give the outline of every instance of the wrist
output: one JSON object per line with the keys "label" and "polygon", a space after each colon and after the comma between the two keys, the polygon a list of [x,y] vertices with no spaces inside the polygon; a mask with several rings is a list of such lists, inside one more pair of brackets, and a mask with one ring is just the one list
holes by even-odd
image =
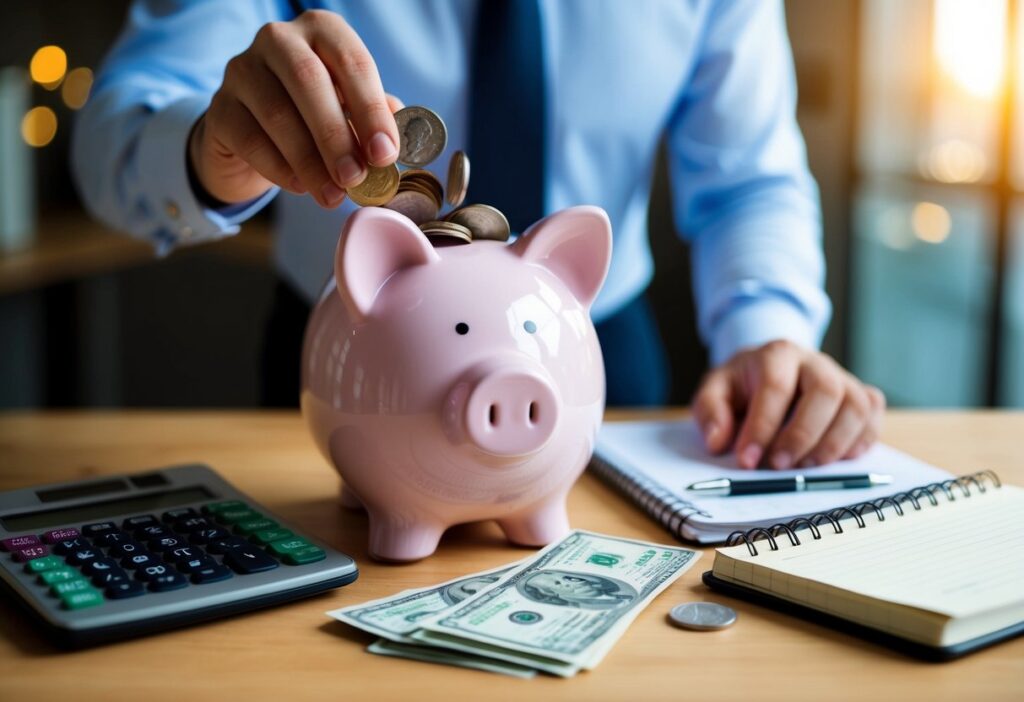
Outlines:
{"label": "wrist", "polygon": [[189,133],[186,149],[186,162],[189,185],[197,201],[207,208],[216,210],[229,207],[230,203],[225,202],[214,196],[204,185],[198,171],[197,164],[201,161],[199,148],[205,127],[205,119],[206,113],[204,112],[195,123]]}

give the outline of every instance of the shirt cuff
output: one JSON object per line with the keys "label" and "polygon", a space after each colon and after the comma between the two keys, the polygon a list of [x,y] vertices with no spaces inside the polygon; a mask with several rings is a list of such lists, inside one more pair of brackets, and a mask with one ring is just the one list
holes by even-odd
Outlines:
{"label": "shirt cuff", "polygon": [[186,160],[187,144],[192,127],[209,105],[208,97],[190,96],[167,105],[149,119],[138,140],[138,163],[142,190],[146,194],[145,201],[156,209],[152,214],[156,222],[154,235],[159,255],[165,254],[177,246],[194,244],[218,239],[238,232],[240,223],[250,218],[272,200],[279,190],[276,186],[254,200],[229,206],[221,209],[211,209],[199,202],[190,184]]}
{"label": "shirt cuff", "polygon": [[820,340],[810,320],[794,305],[784,300],[768,298],[748,301],[728,311],[713,328],[711,336],[711,356],[713,365],[717,366],[729,360],[741,350],[760,346],[774,340],[787,340],[805,348],[817,348]]}

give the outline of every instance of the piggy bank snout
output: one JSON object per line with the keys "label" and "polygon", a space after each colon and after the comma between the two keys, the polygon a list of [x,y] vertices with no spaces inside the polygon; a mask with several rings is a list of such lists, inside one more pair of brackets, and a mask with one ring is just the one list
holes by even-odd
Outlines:
{"label": "piggy bank snout", "polygon": [[454,411],[460,417],[464,436],[484,452],[499,456],[516,456],[529,454],[540,450],[550,439],[558,422],[560,402],[552,383],[540,372],[527,368],[511,366],[493,366],[489,368],[479,368],[453,390]]}

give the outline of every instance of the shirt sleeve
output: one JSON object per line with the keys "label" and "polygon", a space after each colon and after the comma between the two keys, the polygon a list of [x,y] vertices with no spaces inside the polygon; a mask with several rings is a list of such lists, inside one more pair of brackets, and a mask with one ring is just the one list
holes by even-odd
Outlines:
{"label": "shirt sleeve", "polygon": [[692,72],[668,128],[668,149],[677,227],[692,244],[699,330],[715,364],[724,362],[741,349],[784,338],[806,347],[818,346],[832,312],[824,287],[824,259],[821,247],[821,221],[817,187],[807,167],[804,143],[795,119],[796,85],[781,0],[739,0],[711,3]]}
{"label": "shirt sleeve", "polygon": [[247,48],[262,24],[284,18],[288,9],[268,0],[222,2],[215,0],[137,0],[130,8],[126,26],[99,71],[90,99],[78,116],[72,140],[72,170],[84,202],[93,215],[117,229],[152,242],[162,255],[179,245],[212,240],[238,232],[240,224],[267,204],[278,191],[275,187],[254,201],[213,210],[198,200],[190,185],[186,157],[188,135],[220,84],[227,61]]}

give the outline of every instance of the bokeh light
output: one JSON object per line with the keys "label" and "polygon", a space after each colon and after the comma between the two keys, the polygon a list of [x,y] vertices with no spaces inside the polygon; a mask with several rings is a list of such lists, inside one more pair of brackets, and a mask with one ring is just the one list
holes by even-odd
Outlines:
{"label": "bokeh light", "polygon": [[1005,0],[936,0],[934,19],[934,51],[939,64],[945,73],[968,94],[984,100],[991,100],[998,95],[1005,78],[1005,28],[1007,9]]}
{"label": "bokeh light", "polygon": [[923,175],[945,183],[968,183],[977,182],[983,178],[988,168],[987,160],[984,151],[976,145],[962,139],[949,139],[933,147],[923,155],[920,166]]}
{"label": "bokeh light", "polygon": [[952,221],[950,214],[946,208],[936,203],[930,202],[918,202],[913,209],[911,220],[913,230],[918,239],[933,244],[939,244],[946,240],[950,234]]}
{"label": "bokeh light", "polygon": [[67,75],[61,89],[62,100],[72,110],[80,109],[88,99],[93,82],[93,73],[89,68],[81,67],[71,70]]}
{"label": "bokeh light", "polygon": [[51,108],[43,106],[37,106],[28,111],[23,118],[21,125],[21,130],[24,141],[32,147],[43,147],[50,143],[56,134],[57,128],[57,116]]}
{"label": "bokeh light", "polygon": [[63,49],[54,45],[47,45],[37,50],[30,61],[30,74],[33,80],[51,90],[59,86],[67,70],[67,57]]}

